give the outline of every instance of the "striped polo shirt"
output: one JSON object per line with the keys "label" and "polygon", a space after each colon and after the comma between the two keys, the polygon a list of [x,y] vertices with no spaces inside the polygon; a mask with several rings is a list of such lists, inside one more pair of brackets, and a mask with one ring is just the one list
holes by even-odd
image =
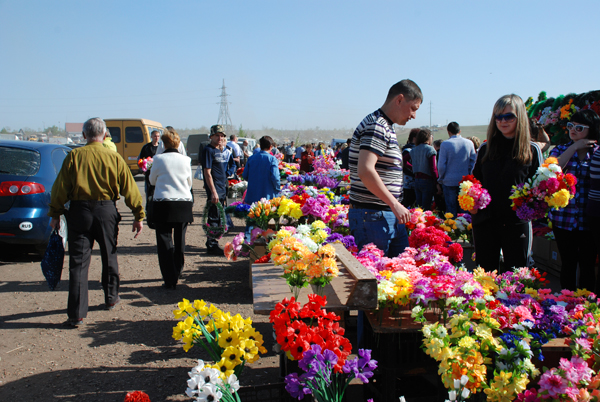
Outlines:
{"label": "striped polo shirt", "polygon": [[588,195],[588,202],[586,211],[588,216],[599,217],[600,215],[600,146],[593,154],[591,161],[590,170],[590,187]]}
{"label": "striped polo shirt", "polygon": [[397,141],[396,134],[393,128],[393,122],[379,109],[370,115],[366,116],[356,129],[353,135],[349,149],[349,164],[351,184],[349,195],[351,204],[355,207],[360,208],[380,210],[390,210],[389,206],[367,189],[358,176],[358,163],[359,151],[364,149],[374,153],[378,156],[375,169],[385,186],[396,199],[401,200],[403,175],[402,170],[402,153]]}

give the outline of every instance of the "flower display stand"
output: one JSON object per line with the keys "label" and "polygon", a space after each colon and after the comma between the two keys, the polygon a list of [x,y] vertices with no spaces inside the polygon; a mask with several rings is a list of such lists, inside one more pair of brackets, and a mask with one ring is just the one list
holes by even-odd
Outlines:
{"label": "flower display stand", "polygon": [[[338,311],[361,310],[370,310],[377,307],[377,284],[375,276],[370,272],[341,244],[334,244],[339,271],[339,275],[331,281],[331,286],[326,286],[324,294],[327,298],[326,310]],[[268,315],[274,309],[276,304],[285,298],[290,298],[292,295],[290,289],[282,275],[283,271],[281,267],[273,264],[253,264],[251,266],[251,280],[253,292],[253,301],[254,313]],[[298,302],[303,304],[309,301],[307,296],[310,292],[308,287],[301,290]]]}
{"label": "flower display stand", "polygon": [[[373,311],[366,313],[364,333],[364,343],[361,347],[372,349],[372,357],[378,361],[378,366],[372,381],[365,385],[373,395],[374,400],[381,401],[397,402],[400,396],[404,396],[408,402],[433,402],[444,401],[449,395],[444,387],[438,374],[439,363],[425,354],[421,347],[423,336],[421,330],[422,324],[414,322],[410,315],[411,311],[407,308],[390,315],[389,310],[381,312]],[[437,322],[437,314],[431,313],[426,313],[426,318]]]}

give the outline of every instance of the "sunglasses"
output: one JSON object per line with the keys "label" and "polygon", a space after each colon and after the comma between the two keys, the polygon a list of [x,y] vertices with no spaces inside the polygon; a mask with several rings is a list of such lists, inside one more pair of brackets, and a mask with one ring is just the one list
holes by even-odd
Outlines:
{"label": "sunglasses", "polygon": [[508,114],[497,115],[495,116],[495,120],[498,122],[507,121],[505,122],[510,122],[514,121],[517,117],[515,114],[511,113],[506,113]]}
{"label": "sunglasses", "polygon": [[583,125],[577,125],[570,122],[569,121],[566,125],[567,129],[570,130],[575,129],[576,132],[581,132],[585,130],[587,128],[589,128],[589,126]]}

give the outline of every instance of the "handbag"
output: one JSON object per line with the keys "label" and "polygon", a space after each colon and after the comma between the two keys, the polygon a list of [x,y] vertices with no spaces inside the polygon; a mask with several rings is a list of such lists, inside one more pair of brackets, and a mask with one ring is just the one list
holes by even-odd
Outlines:
{"label": "handbag", "polygon": [[194,179],[201,180],[203,180],[203,175],[202,170],[203,170],[202,166],[198,166],[196,170],[194,175]]}
{"label": "handbag", "polygon": [[63,239],[55,228],[51,235],[43,258],[41,262],[41,266],[42,272],[49,286],[50,290],[54,290],[60,281],[64,262],[64,250]]}

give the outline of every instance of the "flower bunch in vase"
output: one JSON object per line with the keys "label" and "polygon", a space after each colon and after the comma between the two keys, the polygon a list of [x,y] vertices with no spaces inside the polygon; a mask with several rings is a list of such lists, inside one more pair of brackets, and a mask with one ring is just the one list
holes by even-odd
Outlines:
{"label": "flower bunch in vase", "polygon": [[230,374],[224,378],[218,370],[209,365],[206,365],[202,360],[198,360],[198,365],[193,368],[188,374],[190,378],[187,381],[186,395],[191,398],[195,398],[196,401],[209,401],[238,402],[242,402],[237,392],[240,387],[238,377],[234,374]]}
{"label": "flower bunch in vase", "polygon": [[247,220],[249,224],[259,227],[264,230],[268,229],[270,220],[274,220],[276,228],[279,224],[279,216],[277,213],[282,197],[277,197],[269,200],[263,198],[259,201],[253,203],[248,211]]}
{"label": "flower bunch in vase", "polygon": [[489,204],[491,200],[490,196],[487,190],[481,186],[481,182],[472,175],[463,176],[463,177],[459,184],[459,189],[460,187],[458,198],[459,204],[461,209],[468,211],[478,210],[486,208]]}
{"label": "flower bunch in vase", "polygon": [[212,305],[208,305],[202,300],[196,300],[191,304],[186,298],[178,303],[178,309],[173,311],[175,318],[179,319],[184,318],[173,329],[173,339],[183,340],[183,348],[187,352],[195,345],[199,345],[208,352],[209,356],[215,363],[212,367],[222,374],[223,380],[233,374],[239,377],[246,363],[253,363],[259,359],[259,353],[266,353],[262,336],[253,326],[250,318],[243,319],[239,313],[233,316],[228,312],[224,312]]}
{"label": "flower bunch in vase", "polygon": [[445,220],[439,225],[440,229],[444,230],[450,237],[453,241],[462,240],[467,242],[472,243],[472,220],[470,214],[466,213],[459,213],[456,218],[452,213],[446,213],[444,216]]}
{"label": "flower bunch in vase", "polygon": [[148,157],[141,159],[137,160],[139,161],[137,162],[138,166],[142,172],[145,172],[150,171],[153,163],[153,158],[149,156]]}
{"label": "flower bunch in vase", "polygon": [[343,336],[346,330],[338,324],[340,317],[334,313],[325,311],[326,298],[309,293],[307,303],[301,307],[295,298],[285,299],[276,305],[274,310],[270,314],[270,321],[273,325],[277,343],[281,351],[291,360],[299,360],[303,358],[305,352],[311,349],[312,345],[318,345],[323,349],[329,349],[339,358],[333,368],[340,372],[352,350],[352,346],[349,340]]}
{"label": "flower bunch in vase", "polygon": [[492,317],[484,299],[469,302],[455,300],[450,307],[453,313],[449,323],[450,330],[440,323],[423,326],[423,347],[426,353],[440,363],[440,372],[442,381],[448,390],[455,389],[455,380],[461,380],[465,374],[469,379],[464,386],[473,394],[484,391],[489,401],[510,401],[526,388],[530,378],[540,374],[531,361],[533,355],[528,343],[529,335],[525,326],[517,324],[501,333],[498,321]]}
{"label": "flower bunch in vase", "polygon": [[510,198],[512,208],[520,219],[527,220],[532,220],[544,218],[551,209],[557,209],[566,207],[574,196],[577,179],[570,173],[564,174],[561,169],[556,158],[551,157],[546,159],[543,165],[539,167],[534,176],[526,182],[512,187]]}
{"label": "flower bunch in vase", "polygon": [[339,357],[332,351],[324,348],[314,343],[309,351],[305,351],[299,363],[299,367],[305,372],[301,374],[291,373],[285,377],[285,387],[292,397],[301,400],[308,395],[312,395],[317,402],[341,402],[348,386],[353,379],[356,378],[367,384],[373,375],[373,371],[377,366],[377,361],[371,358],[371,350],[359,349],[357,357],[351,360],[346,360],[341,370],[337,369]]}
{"label": "flower bunch in vase", "polygon": [[453,264],[457,264],[463,259],[463,249],[461,245],[457,243],[453,243],[445,231],[434,226],[430,226],[413,230],[409,237],[409,246],[416,249],[423,246],[428,246],[429,249],[438,251],[443,255],[448,257]]}

